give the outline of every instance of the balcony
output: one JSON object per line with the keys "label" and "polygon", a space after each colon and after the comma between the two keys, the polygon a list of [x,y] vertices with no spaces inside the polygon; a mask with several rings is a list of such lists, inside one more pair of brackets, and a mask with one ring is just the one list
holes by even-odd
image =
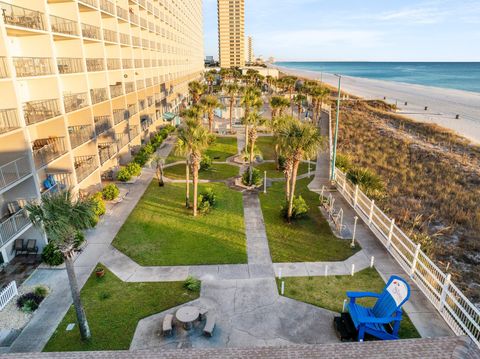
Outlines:
{"label": "balcony", "polygon": [[92,126],[90,125],[79,125],[77,126],[72,126],[68,127],[68,130],[72,149],[77,147],[89,141],[95,137],[95,133]]}
{"label": "balcony", "polygon": [[0,78],[5,78],[9,77],[9,73],[8,71],[6,57],[0,57]]}
{"label": "balcony", "polygon": [[127,109],[129,116],[130,117],[137,113],[137,108],[136,104],[129,104],[127,108]]}
{"label": "balcony", "polygon": [[114,31],[107,29],[103,29],[104,39],[104,41],[114,42],[115,44],[118,40],[117,39],[117,33]]}
{"label": "balcony", "polygon": [[110,70],[117,70],[121,68],[121,64],[120,59],[116,58],[108,58],[107,61],[107,69]]}
{"label": "balcony", "polygon": [[101,38],[100,28],[96,26],[85,24],[82,23],[81,25],[82,33],[83,37],[87,38],[100,40]]}
{"label": "balcony", "polygon": [[153,119],[149,116],[146,117],[141,119],[140,123],[143,131],[147,131],[149,127],[153,124]]}
{"label": "balcony", "polygon": [[0,224],[0,238],[1,246],[5,245],[12,239],[26,228],[31,224],[31,222],[28,217],[27,211],[23,208],[17,212],[13,215],[8,218],[3,220]]}
{"label": "balcony", "polygon": [[6,133],[14,130],[20,128],[20,126],[18,118],[18,114],[16,109],[1,109],[0,112],[0,134]]}
{"label": "balcony", "polygon": [[147,103],[148,107],[151,107],[154,103],[153,96],[148,96],[147,99]]}
{"label": "balcony", "polygon": [[37,30],[46,30],[46,25],[43,13],[30,9],[12,5],[0,1],[0,8],[2,12],[4,23],[7,25],[20,27],[32,29]]}
{"label": "balcony", "polygon": [[115,136],[119,150],[126,146],[129,142],[130,141],[128,133],[116,133]]}
{"label": "balcony", "polygon": [[107,0],[101,0],[99,1],[100,7],[100,9],[103,11],[113,15],[115,14],[115,5],[111,2]]}
{"label": "balcony", "polygon": [[38,139],[32,142],[32,148],[35,165],[37,169],[42,167],[46,165],[56,159],[62,155],[66,152],[64,137],[52,137],[48,138]]}
{"label": "balcony", "polygon": [[123,87],[121,83],[117,85],[110,85],[110,88],[111,98],[116,98],[114,97],[122,96],[123,94]]}
{"label": "balcony", "polygon": [[79,36],[79,34],[76,22],[69,19],[64,18],[53,15],[50,15],[50,19],[52,32],[64,34],[74,36]]}
{"label": "balcony", "polygon": [[104,71],[105,69],[103,58],[87,58],[86,61],[87,67],[87,71],[90,72],[100,71]]}
{"label": "balcony", "polygon": [[78,184],[86,178],[96,170],[98,166],[97,163],[96,156],[92,155],[93,156],[78,156],[74,158],[74,163],[75,171],[77,179]]}
{"label": "balcony", "polygon": [[130,143],[134,139],[140,134],[139,127],[136,125],[132,125],[134,126],[129,126],[129,133]]}
{"label": "balcony", "polygon": [[128,113],[125,109],[115,109],[113,110],[113,114],[114,124],[116,125],[127,119],[127,117],[126,117]]}
{"label": "balcony", "polygon": [[60,115],[61,114],[59,105],[59,101],[56,99],[48,99],[46,100],[30,101],[23,104],[24,117],[27,125],[29,125],[43,121]]}
{"label": "balcony", "polygon": [[81,58],[57,58],[57,65],[59,73],[62,74],[79,73],[84,71],[84,69],[83,62]]}
{"label": "balcony", "polygon": [[92,103],[93,104],[99,103],[107,100],[108,99],[107,90],[106,88],[97,88],[93,89],[90,89],[90,92]]}
{"label": "balcony", "polygon": [[137,80],[136,83],[137,90],[143,89],[145,87],[144,82],[144,80]]}
{"label": "balcony", "polygon": [[88,106],[88,102],[87,93],[85,92],[83,93],[64,93],[64,101],[65,111],[66,113],[78,110],[84,107]]}
{"label": "balcony", "polygon": [[142,68],[143,66],[143,60],[141,59],[135,59],[134,62],[136,68]]}
{"label": "balcony", "polygon": [[131,68],[133,67],[133,64],[131,59],[122,59],[122,64],[124,69]]}
{"label": "balcony", "polygon": [[143,111],[142,110],[146,109],[146,103],[145,99],[141,99],[138,101],[138,105],[139,111]]}
{"label": "balcony", "polygon": [[133,36],[132,37],[132,45],[135,46],[140,47],[141,45],[141,41],[139,37]]}
{"label": "balcony", "polygon": [[125,91],[126,93],[130,93],[135,91],[135,86],[134,82],[125,82]]}
{"label": "balcony", "polygon": [[65,190],[73,186],[73,182],[72,177],[70,172],[46,172],[46,176],[54,179],[55,184],[48,189],[43,187],[41,192],[42,196],[48,196],[54,193]]}
{"label": "balcony", "polygon": [[0,191],[27,176],[31,173],[29,161],[27,155],[23,155],[23,156],[16,159],[0,166]]}
{"label": "balcony", "polygon": [[123,7],[117,6],[117,16],[122,19],[126,21],[128,21],[128,10],[121,8]]}
{"label": "balcony", "polygon": [[141,43],[143,48],[148,49],[149,45],[149,41],[146,39],[141,39]]}
{"label": "balcony", "polygon": [[130,36],[126,34],[122,33],[120,33],[120,43],[124,45],[130,45]]}
{"label": "balcony", "polygon": [[117,151],[117,145],[114,141],[109,143],[104,143],[98,144],[98,149],[100,160],[101,165],[102,165],[114,156],[116,155]]}
{"label": "balcony", "polygon": [[79,0],[79,2],[89,5],[92,7],[97,8],[97,0]]}
{"label": "balcony", "polygon": [[110,116],[106,115],[108,116],[96,116],[94,117],[95,127],[95,132],[97,136],[98,136],[113,127],[110,120]]}
{"label": "balcony", "polygon": [[130,12],[129,15],[130,22],[134,24],[138,25],[138,16]]}
{"label": "balcony", "polygon": [[16,72],[17,77],[23,77],[38,76],[49,75],[53,74],[52,59],[44,57],[14,57],[13,60]]}

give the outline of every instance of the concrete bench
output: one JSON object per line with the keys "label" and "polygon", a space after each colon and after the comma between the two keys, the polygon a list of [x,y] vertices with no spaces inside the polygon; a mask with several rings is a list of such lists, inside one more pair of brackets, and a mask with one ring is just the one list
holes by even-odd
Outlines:
{"label": "concrete bench", "polygon": [[171,335],[172,333],[172,329],[173,315],[171,314],[166,314],[163,320],[162,329],[162,333],[164,336]]}
{"label": "concrete bench", "polygon": [[199,320],[202,321],[206,318],[206,315],[208,311],[206,308],[200,308],[199,311]]}
{"label": "concrete bench", "polygon": [[207,337],[212,337],[215,326],[216,317],[215,314],[211,314],[207,316],[207,318],[205,326],[203,330],[204,335],[209,336]]}

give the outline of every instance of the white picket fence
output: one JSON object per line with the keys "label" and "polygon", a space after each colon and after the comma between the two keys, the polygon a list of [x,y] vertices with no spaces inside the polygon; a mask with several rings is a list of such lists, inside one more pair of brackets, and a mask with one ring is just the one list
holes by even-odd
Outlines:
{"label": "white picket fence", "polygon": [[15,281],[11,281],[0,293],[0,311],[9,303],[11,299],[15,297],[18,293],[17,286]]}
{"label": "white picket fence", "polygon": [[443,273],[421,249],[420,245],[414,242],[396,225],[394,220],[385,215],[375,204],[374,200],[370,200],[358,187],[350,182],[342,171],[336,168],[335,175],[335,183],[338,190],[370,228],[375,235],[385,246],[390,253],[408,274],[434,306],[457,335],[468,335],[480,348],[480,310],[472,303],[466,297],[451,281],[450,274]]}

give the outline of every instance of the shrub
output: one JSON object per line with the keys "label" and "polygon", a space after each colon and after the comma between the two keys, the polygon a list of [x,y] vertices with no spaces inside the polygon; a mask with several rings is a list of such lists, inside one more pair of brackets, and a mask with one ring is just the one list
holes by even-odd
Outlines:
{"label": "shrub", "polygon": [[103,199],[105,200],[109,200],[109,201],[113,200],[118,197],[118,196],[120,192],[119,188],[114,184],[112,183],[113,184],[109,184],[103,188],[102,193]]}
{"label": "shrub", "polygon": [[42,261],[47,264],[53,266],[57,266],[63,264],[64,260],[62,253],[58,250],[54,243],[50,242],[43,249],[41,257],[42,257]]}
{"label": "shrub", "polygon": [[284,171],[285,167],[285,163],[286,161],[285,157],[280,155],[278,158],[278,161],[279,171]]}
{"label": "shrub", "polygon": [[366,195],[376,198],[381,196],[384,190],[384,185],[380,177],[375,174],[368,169],[362,168],[354,168],[349,170],[347,174],[347,178],[354,184],[358,184],[362,191],[364,191]]}
{"label": "shrub", "polygon": [[347,173],[352,166],[351,162],[351,158],[347,155],[341,154],[337,154],[335,164],[339,169],[345,173]]}
{"label": "shrub", "polygon": [[247,186],[257,186],[261,185],[263,181],[263,177],[262,176],[261,171],[255,168],[252,168],[252,181],[250,181],[250,174],[249,170],[245,171],[243,175],[242,176],[242,183]]}
{"label": "shrub", "polygon": [[132,177],[131,173],[129,171],[126,167],[124,167],[120,169],[117,174],[117,180],[124,182],[125,182],[129,181]]}
{"label": "shrub", "polygon": [[198,207],[199,212],[202,214],[206,214],[210,212],[211,207],[212,207],[208,201],[205,201],[201,200],[201,196],[199,196]]}
{"label": "shrub", "polygon": [[190,291],[197,292],[199,292],[201,287],[201,281],[198,279],[191,276],[188,276],[186,280],[184,282],[184,287]]}
{"label": "shrub", "polygon": [[200,165],[200,171],[204,171],[209,170],[212,166],[212,160],[209,156],[205,155],[204,155],[201,160]]}
{"label": "shrub", "polygon": [[36,310],[45,297],[41,296],[40,296],[32,292],[27,293],[22,295],[18,298],[16,303],[17,307],[26,313],[30,313]]}
{"label": "shrub", "polygon": [[148,161],[150,157],[150,155],[144,151],[140,150],[140,152],[136,154],[133,161],[140,166],[144,166]]}
{"label": "shrub", "polygon": [[[292,209],[292,219],[299,219],[304,217],[307,215],[309,208],[307,204],[301,195],[299,196],[294,197]],[[285,201],[284,205],[282,206],[281,213],[284,218],[287,218],[288,212],[288,201]]]}
{"label": "shrub", "polygon": [[204,190],[204,191],[200,193],[199,198],[199,203],[200,201],[202,202],[206,201],[207,202],[213,207],[216,205],[217,201],[217,197],[215,193],[211,187],[209,187]]}
{"label": "shrub", "polygon": [[106,210],[106,206],[104,201],[103,199],[102,192],[97,192],[92,196],[92,200],[94,203],[94,213],[98,216],[105,214]]}
{"label": "shrub", "polygon": [[47,288],[43,286],[37,286],[36,288],[35,286],[33,293],[38,296],[44,298],[47,296],[48,292],[48,288]]}
{"label": "shrub", "polygon": [[129,172],[131,176],[135,177],[140,175],[141,173],[141,167],[138,163],[132,162],[126,166],[126,167]]}

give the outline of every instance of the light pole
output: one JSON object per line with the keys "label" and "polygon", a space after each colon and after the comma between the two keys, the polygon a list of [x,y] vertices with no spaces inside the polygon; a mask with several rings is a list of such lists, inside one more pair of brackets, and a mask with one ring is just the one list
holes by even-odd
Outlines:
{"label": "light pole", "polygon": [[335,74],[338,78],[339,79],[338,84],[338,93],[337,102],[336,119],[336,123],[334,136],[333,151],[330,180],[333,181],[335,178],[335,172],[336,156],[337,140],[338,136],[339,118],[340,107],[341,85],[341,75]]}

